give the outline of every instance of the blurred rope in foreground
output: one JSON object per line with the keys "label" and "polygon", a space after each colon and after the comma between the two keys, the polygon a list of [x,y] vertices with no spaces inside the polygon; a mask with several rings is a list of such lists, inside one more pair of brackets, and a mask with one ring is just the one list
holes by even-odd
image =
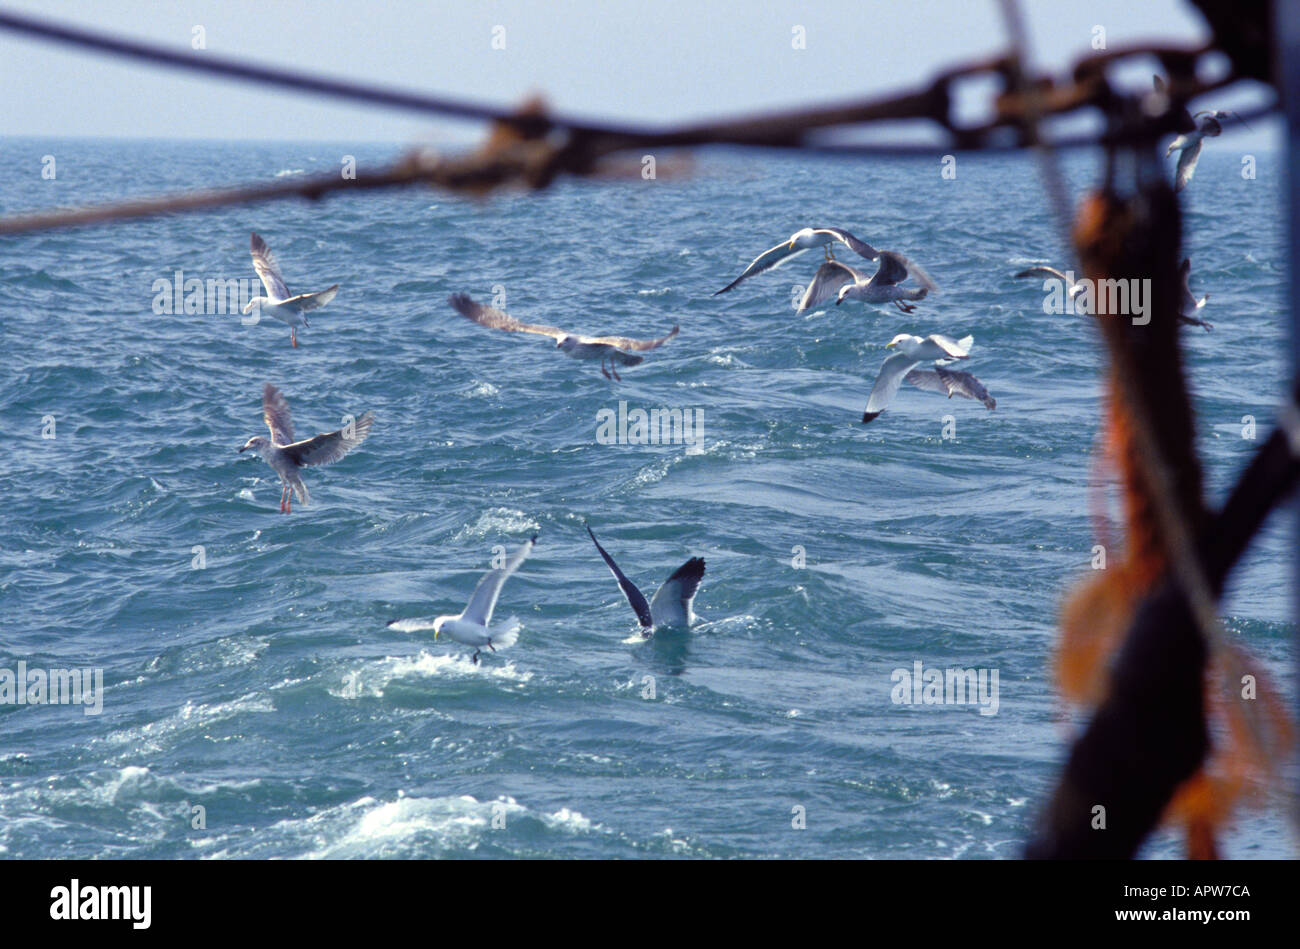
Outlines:
{"label": "blurred rope in foreground", "polygon": [[[544,188],[561,175],[586,176],[611,172],[605,160],[618,154],[711,145],[789,149],[853,156],[930,155],[969,150],[1011,150],[1025,147],[1042,119],[1107,107],[1117,97],[1105,73],[1115,63],[1153,55],[1170,75],[1169,98],[1179,104],[1239,81],[1236,70],[1208,83],[1196,77],[1197,66],[1214,47],[1135,46],[1088,56],[1078,61],[1067,78],[1027,77],[1014,53],[943,71],[926,86],[895,95],[842,104],[669,127],[608,125],[550,113],[536,100],[515,111],[472,102],[305,74],[281,68],[248,64],[209,53],[183,52],[0,10],[0,29],[35,38],[165,66],[278,88],[457,119],[493,122],[494,128],[484,145],[463,155],[442,156],[423,149],[412,151],[390,167],[349,178],[331,173],[291,182],[245,186],[121,202],[92,208],[43,212],[0,218],[0,235],[295,197],[318,199],[332,192],[426,185],[478,195],[506,185]],[[915,121],[943,131],[943,141],[931,144],[879,144],[836,142],[825,133],[874,123]],[[1139,128],[1108,131],[1099,136],[1079,135],[1031,143],[1054,149],[1116,144],[1131,134],[1152,138],[1190,128],[1182,108],[1169,108]],[[961,125],[952,112],[956,86],[991,75],[1002,81],[993,117],[983,124]],[[1246,113],[1247,119],[1269,113],[1273,104]]]}

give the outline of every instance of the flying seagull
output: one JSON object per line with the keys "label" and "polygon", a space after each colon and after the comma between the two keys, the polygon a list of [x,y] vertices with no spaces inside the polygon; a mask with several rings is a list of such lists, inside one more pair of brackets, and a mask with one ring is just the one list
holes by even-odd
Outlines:
{"label": "flying seagull", "polygon": [[374,421],[370,412],[339,430],[295,442],[289,407],[282,393],[268,382],[263,390],[263,409],[264,419],[271,433],[271,440],[261,436],[252,436],[238,451],[255,450],[282,480],[281,513],[291,513],[292,493],[296,493],[301,504],[309,503],[308,491],[298,472],[299,468],[310,465],[326,465],[339,461],[366,439]]}
{"label": "flying seagull", "polygon": [[[868,423],[877,418],[893,399],[903,381],[908,381],[924,389],[944,392],[951,396],[955,394],[982,401],[991,411],[996,404],[979,381],[968,373],[944,370],[941,376],[938,371],[944,363],[967,358],[974,339],[970,335],[957,342],[937,333],[923,338],[900,332],[885,347],[900,350],[885,359],[870,393],[862,421]],[[920,363],[937,360],[941,363],[932,376],[928,370],[908,378]]]}
{"label": "flying seagull", "polygon": [[[1182,115],[1184,121],[1193,126],[1192,130],[1178,135],[1167,148],[1167,157],[1175,151],[1180,151],[1175,178],[1175,191],[1181,191],[1192,179],[1204,139],[1219,136],[1222,132],[1222,120],[1232,118],[1251,128],[1239,114],[1230,110],[1202,110],[1190,116],[1184,108]],[[1168,88],[1162,77],[1157,74],[1154,78],[1154,90],[1161,96],[1168,96]]]}
{"label": "flying seagull", "polygon": [[[680,328],[676,324],[666,336],[657,339],[641,340],[618,336],[587,337],[570,333],[552,326],[520,322],[499,309],[477,303],[465,294],[460,293],[450,296],[448,302],[461,315],[485,327],[510,332],[522,332],[548,336],[554,339],[558,348],[571,358],[582,360],[601,359],[601,372],[608,378],[621,379],[613,365],[634,366],[644,361],[644,357],[626,351],[643,352],[658,348],[678,334]],[[610,371],[605,368],[606,359],[610,364]]]}
{"label": "flying seagull", "polygon": [[1182,288],[1181,295],[1179,321],[1193,325],[1200,325],[1208,331],[1214,327],[1201,318],[1190,315],[1204,308],[1209,298],[1208,292],[1198,300],[1189,288],[1190,260],[1185,257],[1180,266],[1180,275]]}
{"label": "flying seagull", "polygon": [[692,603],[705,571],[705,560],[694,556],[673,572],[648,603],[643,594],[626,576],[596,539],[589,525],[587,530],[597,549],[614,576],[641,623],[643,637],[649,637],[655,627],[664,626],[687,627],[695,620]]}
{"label": "flying seagull", "polygon": [[439,616],[435,618],[398,619],[390,621],[387,626],[402,632],[433,629],[435,641],[443,632],[455,641],[475,648],[471,661],[477,665],[483,646],[495,652],[498,647],[504,649],[516,643],[520,626],[517,617],[512,617],[499,626],[491,627],[493,612],[504,583],[518,569],[531,553],[537,541],[536,533],[516,551],[502,567],[489,570],[478,583],[466,607],[460,614]]}
{"label": "flying seagull", "polygon": [[[869,277],[849,266],[835,260],[826,261],[818,270],[800,302],[797,312],[804,312],[834,295],[838,306],[846,299],[855,299],[874,304],[892,303],[904,312],[911,313],[916,307],[904,302],[924,299],[930,291],[939,289],[925,271],[902,255],[892,251],[881,251],[877,254],[880,261],[877,271]],[[921,285],[916,289],[908,289],[898,286],[911,276]]]}
{"label": "flying seagull", "polygon": [[322,291],[291,295],[283,280],[278,266],[267,244],[257,233],[253,232],[250,239],[250,245],[254,268],[261,279],[268,296],[254,296],[244,307],[242,312],[246,315],[259,305],[262,312],[289,325],[291,329],[291,345],[297,347],[297,330],[299,326],[310,326],[304,313],[324,306],[336,296],[340,286],[336,284]]}
{"label": "flying seagull", "polygon": [[833,247],[836,242],[843,244],[864,258],[874,260],[879,255],[875,249],[843,229],[831,227],[812,228],[806,227],[796,232],[789,238],[755,258],[739,277],[713,295],[717,295],[729,291],[748,278],[775,268],[789,259],[817,246],[822,247],[827,261],[834,260]]}
{"label": "flying seagull", "polygon": [[1065,289],[1068,299],[1072,300],[1085,290],[1085,284],[1080,280],[1074,280],[1056,268],[1043,265],[1036,265],[1016,273],[1013,277],[1020,279],[1041,276],[1047,279],[1057,279]]}
{"label": "flying seagull", "polygon": [[[1208,299],[1208,293],[1198,300],[1191,292],[1188,286],[1190,262],[1185,258],[1180,266],[1180,274],[1182,285],[1179,319],[1182,323],[1201,326],[1208,330],[1213,329],[1212,324],[1191,315],[1203,307]],[[1072,300],[1086,289],[1086,283],[1083,279],[1073,281],[1064,273],[1052,267],[1039,265],[1021,271],[1015,274],[1015,278],[1027,278],[1041,275],[1047,278],[1059,280],[1065,288],[1068,298]]]}

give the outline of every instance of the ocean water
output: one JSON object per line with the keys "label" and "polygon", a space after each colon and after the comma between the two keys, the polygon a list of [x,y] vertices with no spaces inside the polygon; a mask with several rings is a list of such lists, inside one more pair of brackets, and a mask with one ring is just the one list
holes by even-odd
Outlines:
{"label": "ocean water", "polygon": [[[1010,278],[1025,264],[1064,259],[1032,159],[961,156],[955,180],[940,178],[938,160],[858,161],[719,152],[699,154],[689,178],[574,183],[477,202],[427,190],[282,203],[4,239],[0,244],[0,497],[0,668],[102,668],[103,708],[0,704],[0,857],[1017,857],[1082,717],[1059,700],[1049,672],[1059,603],[1072,582],[1088,573],[1094,539],[1086,501],[1099,415],[1100,345],[1085,318],[1043,314],[1040,285]],[[1278,157],[1260,154],[1258,179],[1246,181],[1227,137],[1209,145],[1186,199],[1187,248],[1214,332],[1184,332],[1210,497],[1220,500],[1259,442],[1242,438],[1244,415],[1265,432],[1284,388],[1285,268]],[[363,170],[397,153],[377,146],[7,140],[0,141],[0,213],[329,170],[353,154]],[[816,253],[713,298],[755,255],[802,225],[825,222],[918,259],[943,288],[910,314],[853,303],[795,317],[791,289],[812,276]],[[343,285],[291,349],[284,325],[225,314],[154,313],[156,280],[252,278],[248,231],[265,236],[295,291]],[[1290,524],[1275,517],[1235,574],[1223,610],[1229,632],[1294,695]],[[338,427],[346,414],[376,413],[372,437],[341,464],[305,472],[313,502],[281,517],[271,469],[236,448],[261,429],[260,390],[268,380],[286,392],[300,436]],[[858,422],[887,341],[898,331],[976,336],[970,368],[997,398],[997,410],[908,388],[870,427]],[[585,332],[682,333],[616,382],[555,352],[548,339],[491,333],[457,317],[444,302],[453,291],[504,298],[514,316]],[[512,549],[536,530],[537,552],[505,586],[497,616],[521,618],[520,643],[473,665],[462,646],[385,628],[390,618],[459,612],[498,546]],[[647,593],[691,555],[708,561],[693,631],[640,642],[633,615],[583,530],[583,519]],[[894,704],[891,672],[917,663],[998,671],[998,709]],[[598,415],[619,405],[701,412],[700,447],[599,443]],[[1238,818],[1223,844],[1227,856],[1294,856],[1296,845],[1275,797]],[[1098,175],[1097,155],[1072,154],[1065,167],[1076,195]],[[1146,856],[1179,856],[1179,837],[1166,830],[1148,842]],[[42,179],[42,156],[55,156],[57,178]]]}

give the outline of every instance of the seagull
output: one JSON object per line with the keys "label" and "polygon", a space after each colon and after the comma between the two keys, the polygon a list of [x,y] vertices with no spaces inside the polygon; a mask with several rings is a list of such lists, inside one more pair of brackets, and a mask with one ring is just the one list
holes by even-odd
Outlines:
{"label": "seagull", "polygon": [[893,399],[903,381],[909,381],[919,387],[981,400],[991,411],[996,404],[979,381],[967,373],[944,370],[944,374],[931,376],[928,370],[907,378],[919,364],[929,361],[949,362],[969,358],[969,351],[973,344],[973,337],[967,336],[956,342],[943,335],[933,334],[923,339],[906,333],[899,333],[885,348],[898,348],[899,352],[886,357],[870,393],[862,421],[868,423],[877,418]]}
{"label": "seagull", "polygon": [[516,551],[502,567],[489,570],[478,583],[466,607],[460,614],[439,616],[435,618],[399,619],[390,621],[387,626],[402,632],[434,629],[435,641],[443,632],[455,641],[475,648],[471,662],[477,664],[483,646],[496,653],[498,647],[503,649],[516,644],[520,625],[515,616],[495,628],[491,626],[493,612],[504,583],[524,562],[535,547],[538,535],[534,535]]}
{"label": "seagull", "polygon": [[736,279],[713,295],[727,292],[748,278],[775,268],[789,259],[813,247],[822,246],[827,261],[834,260],[833,247],[836,242],[842,243],[863,257],[874,261],[879,255],[874,248],[843,229],[831,227],[812,228],[806,227],[794,233],[791,237],[760,255]]}
{"label": "seagull", "polygon": [[596,539],[588,525],[588,533],[636,614],[642,628],[642,635],[648,638],[655,627],[664,626],[688,627],[696,618],[691,604],[705,573],[705,560],[694,556],[673,572],[648,602],[643,594],[626,576]]}
{"label": "seagull", "polygon": [[242,312],[246,315],[259,305],[263,312],[289,325],[291,329],[291,345],[297,347],[297,330],[299,326],[309,326],[305,312],[322,307],[331,301],[338,293],[338,284],[317,292],[291,295],[282,278],[277,264],[267,244],[257,233],[252,232],[250,242],[254,269],[260,277],[268,296],[254,296],[244,307]]}
{"label": "seagull", "polygon": [[1192,180],[1204,138],[1220,136],[1223,128],[1215,115],[1198,113],[1199,118],[1195,118],[1195,130],[1178,135],[1167,148],[1167,157],[1175,151],[1180,152],[1176,170],[1175,191],[1181,191]]}
{"label": "seagull", "polygon": [[[1238,113],[1230,110],[1203,110],[1191,115],[1184,109],[1180,109],[1183,121],[1194,126],[1192,130],[1178,135],[1168,146],[1166,157],[1176,151],[1180,152],[1176,170],[1175,191],[1181,191],[1192,179],[1204,139],[1219,136],[1222,132],[1222,121],[1229,118],[1238,120],[1249,129],[1250,127]],[[1168,86],[1160,75],[1153,76],[1155,92],[1163,99],[1169,96]]]}
{"label": "seagull", "polygon": [[263,392],[263,415],[272,437],[252,436],[238,451],[255,450],[282,480],[280,513],[291,514],[292,493],[296,493],[301,504],[309,504],[309,493],[298,473],[300,467],[310,465],[326,465],[339,461],[366,439],[373,423],[373,415],[369,412],[339,430],[295,442],[289,407],[283,395],[274,385],[266,383]]}
{"label": "seagull", "polygon": [[[905,313],[914,311],[915,307],[902,301],[924,299],[930,291],[939,289],[926,272],[902,255],[891,251],[879,251],[878,257],[880,261],[877,271],[869,277],[849,266],[832,259],[821,265],[800,302],[797,312],[803,312],[834,295],[838,306],[846,299],[856,299],[875,304],[892,303]],[[905,289],[898,285],[912,276],[921,286],[917,289]]]}
{"label": "seagull", "polygon": [[1246,123],[1235,112],[1224,110],[1197,112],[1193,117],[1195,129],[1180,135],[1171,142],[1167,150],[1167,157],[1175,151],[1180,152],[1176,170],[1175,192],[1180,191],[1192,180],[1204,138],[1220,136],[1222,129],[1221,121],[1230,117]]}
{"label": "seagull", "polygon": [[[1035,265],[1017,273],[1013,276],[1018,279],[1040,276],[1049,279],[1055,279],[1061,282],[1067,294],[1067,299],[1072,300],[1085,290],[1086,284],[1081,280],[1074,280],[1066,274],[1055,268],[1043,265]],[[1048,289],[1044,283],[1044,289]]]}
{"label": "seagull", "polygon": [[[590,337],[572,334],[552,326],[520,322],[499,309],[477,303],[465,294],[460,293],[450,296],[448,302],[461,315],[485,327],[511,332],[524,332],[553,337],[558,348],[571,358],[582,360],[601,359],[601,373],[607,378],[622,379],[613,365],[634,366],[644,361],[644,356],[630,354],[625,350],[648,351],[658,348],[678,334],[679,326],[675,325],[668,334],[658,339],[642,340],[616,336]],[[610,370],[605,369],[606,359],[610,364]]]}
{"label": "seagull", "polygon": [[1205,306],[1209,297],[1208,292],[1198,300],[1191,291],[1189,286],[1190,260],[1185,257],[1180,266],[1180,275],[1182,287],[1182,291],[1180,304],[1179,321],[1185,323],[1193,325],[1200,325],[1208,331],[1213,329],[1212,324],[1191,315]]}

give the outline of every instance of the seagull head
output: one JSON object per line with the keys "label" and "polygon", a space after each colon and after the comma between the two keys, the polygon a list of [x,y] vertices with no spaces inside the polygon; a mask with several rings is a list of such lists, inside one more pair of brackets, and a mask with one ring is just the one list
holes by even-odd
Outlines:
{"label": "seagull head", "polygon": [[565,335],[556,339],[556,346],[567,353],[572,351],[578,344],[578,340],[569,335]]}
{"label": "seagull head", "polygon": [[917,337],[913,335],[905,333],[899,333],[887,344],[885,348],[889,349],[897,347],[906,351],[909,345],[919,344],[922,341]]}
{"label": "seagull head", "polygon": [[793,250],[800,241],[805,243],[815,236],[812,228],[806,227],[794,233],[791,237],[788,244],[788,249]]}
{"label": "seagull head", "polygon": [[238,450],[239,454],[251,449],[261,452],[264,448],[269,446],[270,443],[268,439],[262,436],[253,436]]}

